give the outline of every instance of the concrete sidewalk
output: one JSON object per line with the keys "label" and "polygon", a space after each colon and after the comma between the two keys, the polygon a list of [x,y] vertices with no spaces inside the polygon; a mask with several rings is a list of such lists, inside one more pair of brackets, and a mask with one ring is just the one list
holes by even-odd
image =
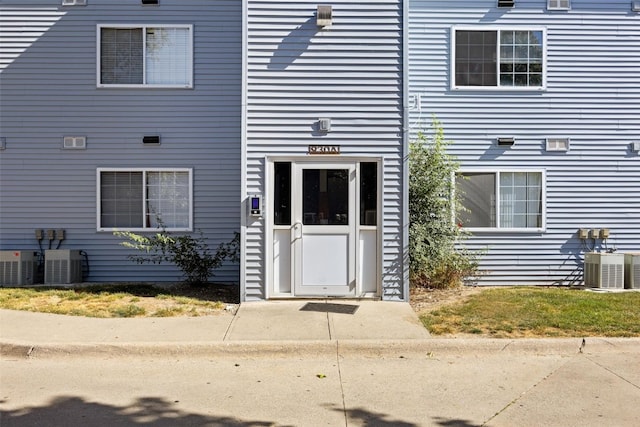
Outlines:
{"label": "concrete sidewalk", "polygon": [[[156,413],[149,407],[147,417],[162,417],[169,407],[173,422],[200,420],[198,425],[239,425],[454,426],[640,426],[640,339],[586,338],[546,339],[431,338],[408,304],[376,301],[277,301],[241,304],[237,312],[196,318],[97,319],[0,310],[0,355],[3,425],[36,425],[43,420],[57,420],[57,425],[80,425],[88,411],[100,411],[94,425],[136,425],[137,419],[125,416],[142,396],[154,396],[164,410]],[[211,402],[223,402],[212,411]]]}
{"label": "concrete sidewalk", "polygon": [[140,351],[153,352],[170,352],[177,349],[219,347],[228,350],[246,348],[249,341],[255,346],[260,343],[263,348],[282,348],[282,343],[287,343],[286,348],[312,346],[330,348],[339,340],[421,340],[430,337],[427,331],[422,325],[408,303],[373,301],[367,300],[332,302],[319,300],[307,301],[290,301],[254,302],[241,304],[236,311],[223,311],[213,316],[193,317],[102,319],[8,310],[0,310],[0,342],[2,353],[17,355],[28,353],[32,358],[38,354],[92,352],[108,349],[125,353]]}

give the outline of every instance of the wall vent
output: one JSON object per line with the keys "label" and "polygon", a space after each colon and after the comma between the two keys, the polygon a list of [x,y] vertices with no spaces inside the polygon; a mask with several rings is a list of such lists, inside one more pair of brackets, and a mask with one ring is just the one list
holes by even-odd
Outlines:
{"label": "wall vent", "polygon": [[590,252],[585,254],[584,275],[584,284],[588,287],[616,289],[620,289],[624,288],[624,254],[602,253]]}
{"label": "wall vent", "polygon": [[45,284],[66,284],[82,282],[82,271],[83,257],[80,250],[69,250],[56,249],[45,251]]}
{"label": "wall vent", "polygon": [[86,149],[86,136],[65,136],[63,139],[63,149]]}
{"label": "wall vent", "polygon": [[570,0],[548,0],[547,9],[552,10],[569,10],[570,8]]}
{"label": "wall vent", "polygon": [[625,267],[625,288],[632,289],[640,289],[640,253],[624,253]]}
{"label": "wall vent", "polygon": [[87,4],[87,0],[62,0],[62,5],[65,6],[84,6]]}
{"label": "wall vent", "polygon": [[0,285],[9,286],[28,286],[33,284],[37,266],[33,251],[0,251]]}
{"label": "wall vent", "polygon": [[498,7],[514,7],[515,1],[513,0],[498,0]]}
{"label": "wall vent", "polygon": [[569,146],[570,142],[568,138],[546,138],[546,151],[566,152],[569,150]]}

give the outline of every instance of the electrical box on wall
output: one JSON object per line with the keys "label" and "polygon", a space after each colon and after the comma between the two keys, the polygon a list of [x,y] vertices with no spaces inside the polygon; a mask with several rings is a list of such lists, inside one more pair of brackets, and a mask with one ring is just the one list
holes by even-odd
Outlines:
{"label": "electrical box on wall", "polygon": [[250,215],[253,216],[262,216],[262,197],[259,195],[251,195],[249,198],[249,203]]}

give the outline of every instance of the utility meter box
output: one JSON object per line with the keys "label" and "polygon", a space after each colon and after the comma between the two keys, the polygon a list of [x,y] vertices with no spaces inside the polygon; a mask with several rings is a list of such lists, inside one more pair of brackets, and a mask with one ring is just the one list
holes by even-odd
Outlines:
{"label": "utility meter box", "polygon": [[28,286],[33,285],[37,267],[37,263],[33,251],[0,251],[0,285],[7,286]]}
{"label": "utility meter box", "polygon": [[66,284],[82,282],[82,269],[83,257],[80,250],[65,250],[58,249],[54,250],[45,250],[45,284]]}

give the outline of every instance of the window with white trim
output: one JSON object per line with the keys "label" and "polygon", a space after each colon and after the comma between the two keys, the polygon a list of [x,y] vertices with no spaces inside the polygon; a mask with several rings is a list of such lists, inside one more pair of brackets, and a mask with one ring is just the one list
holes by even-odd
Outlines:
{"label": "window with white trim", "polygon": [[453,32],[454,43],[453,68],[452,76],[454,88],[495,88],[542,89],[545,85],[545,30],[523,29],[500,29],[496,30],[456,28]]}
{"label": "window with white trim", "polygon": [[168,230],[190,231],[192,227],[192,169],[98,169],[98,230],[142,230],[164,228]]}
{"label": "window with white trim", "polygon": [[456,190],[465,209],[459,213],[458,223],[467,229],[519,229],[531,231],[543,229],[545,221],[544,212],[544,173],[540,171],[475,171],[471,172],[461,171],[456,176]]}
{"label": "window with white trim", "polygon": [[98,29],[98,86],[103,87],[121,86],[128,87],[173,87],[188,88],[193,86],[192,59],[192,26],[185,25],[177,26],[160,25],[156,26],[126,26],[100,25]]}
{"label": "window with white trim", "polygon": [[570,8],[570,0],[548,0],[547,9],[550,10],[569,10]]}

